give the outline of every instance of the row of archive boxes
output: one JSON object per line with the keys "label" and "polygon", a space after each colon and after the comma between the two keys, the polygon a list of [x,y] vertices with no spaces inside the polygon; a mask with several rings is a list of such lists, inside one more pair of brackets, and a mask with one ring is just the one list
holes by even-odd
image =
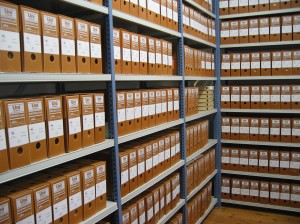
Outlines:
{"label": "row of archive boxes", "polygon": [[123,91],[117,91],[116,96],[117,96],[118,130],[119,136],[125,135],[162,124],[168,122],[174,121],[179,119],[179,88],[172,88],[170,89],[159,89]]}
{"label": "row of archive boxes", "polygon": [[71,163],[62,165],[61,167],[53,168],[42,173],[32,174],[29,179],[27,177],[19,179],[4,185],[0,186],[0,205],[3,210],[0,214],[1,223],[60,223],[67,224],[80,223],[106,207],[106,162],[87,159],[82,159]]}
{"label": "row of archive boxes", "polygon": [[266,85],[262,86],[221,86],[221,108],[244,109],[300,109],[300,85],[274,85],[272,86]]}
{"label": "row of archive boxes", "polygon": [[190,116],[198,113],[198,104],[199,94],[198,87],[186,87],[185,90],[185,106],[186,116]]}
{"label": "row of archive boxes", "polygon": [[222,54],[221,75],[222,77],[237,76],[270,76],[293,75],[300,75],[300,50],[291,51],[285,50],[287,51],[262,52],[244,53],[240,53]]}
{"label": "row of archive boxes", "polygon": [[222,117],[222,139],[234,140],[255,141],[285,142],[288,143],[300,143],[300,118],[264,118],[226,117]]}
{"label": "row of archive boxes", "polygon": [[268,173],[275,174],[290,175],[299,176],[300,166],[300,152],[292,151],[280,150],[252,149],[231,147],[222,147],[222,169],[226,170],[230,170],[250,172]]}
{"label": "row of archive boxes", "polygon": [[167,223],[168,224],[183,224],[183,213],[178,213],[170,219]]}
{"label": "row of archive boxes", "polygon": [[86,21],[41,11],[31,8],[23,6],[19,6],[5,2],[1,2],[0,6],[2,13],[0,17],[3,24],[1,27],[1,42],[6,43],[1,45],[0,51],[1,55],[0,72],[34,72],[63,73],[102,73],[101,25],[96,24],[92,24]]}
{"label": "row of archive boxes", "polygon": [[15,99],[0,101],[0,134],[0,156],[1,154],[0,172],[25,166],[31,163],[46,159],[47,157],[51,158],[66,152],[70,152],[105,141],[105,124],[104,93],[96,93],[90,94],[36,97],[32,98]]}
{"label": "row of archive boxes", "polygon": [[221,44],[227,44],[250,43],[264,42],[285,41],[300,40],[300,15],[296,15],[292,16],[288,16],[259,18],[238,20],[232,21],[227,21],[221,22]]}
{"label": "row of archive boxes", "polygon": [[122,213],[123,224],[138,223],[154,223],[152,224],[158,223],[161,218],[166,214],[176,207],[180,200],[180,177],[179,173],[176,173],[171,176],[156,184],[152,189],[148,189],[135,199],[128,203],[123,206]]}
{"label": "row of archive boxes", "polygon": [[219,3],[220,11],[220,15],[236,14],[241,13],[255,12],[262,11],[276,10],[283,9],[287,9],[291,8],[300,7],[300,2],[297,0],[220,0]]}
{"label": "row of archive boxes", "polygon": [[241,201],[257,203],[264,204],[276,205],[289,207],[300,208],[300,185],[298,184],[277,182],[271,182],[263,180],[247,179],[234,178],[222,177],[222,199],[231,199],[237,201]]}

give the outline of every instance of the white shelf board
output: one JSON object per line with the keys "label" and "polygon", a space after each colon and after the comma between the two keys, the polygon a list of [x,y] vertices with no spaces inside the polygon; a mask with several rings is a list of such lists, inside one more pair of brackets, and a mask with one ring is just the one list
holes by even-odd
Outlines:
{"label": "white shelf board", "polygon": [[98,81],[111,81],[111,75],[109,74],[80,74],[74,73],[76,74],[52,73],[0,73],[0,83],[24,83],[45,82],[77,82]]}
{"label": "white shelf board", "polygon": [[104,6],[94,3],[83,0],[60,0],[60,1],[69,3],[83,8],[89,9],[95,11],[100,12],[104,14],[108,14],[108,8]]}
{"label": "white shelf board", "polygon": [[193,190],[191,192],[187,197],[187,200],[189,200],[203,188],[217,173],[218,172],[216,168],[215,171],[211,174],[197,187]]}
{"label": "white shelf board", "polygon": [[163,124],[153,127],[140,131],[136,132],[123,136],[119,137],[118,140],[119,144],[123,143],[136,139],[161,131],[175,126],[179,125],[183,123],[183,119],[179,119],[179,120],[174,121]]}
{"label": "white shelf board", "polygon": [[299,13],[300,9],[300,8],[291,8],[289,9],[284,9],[274,10],[262,11],[256,12],[244,13],[236,14],[226,15],[222,15],[221,14],[220,19],[233,19],[237,18],[252,17],[262,16],[269,15],[275,15],[289,13]]}
{"label": "white shelf board", "polygon": [[221,77],[221,80],[227,81],[236,80],[244,80],[242,81],[249,80],[251,81],[256,80],[300,80],[300,76],[298,75],[287,76],[281,75],[283,76],[246,76],[228,77]]}
{"label": "white shelf board", "polygon": [[88,219],[84,221],[80,222],[80,224],[92,224],[96,223],[100,221],[109,215],[114,212],[118,209],[117,207],[117,203],[115,202],[107,201],[106,204],[106,208],[105,208],[94,215]]}
{"label": "white shelf board", "polygon": [[116,81],[182,81],[182,76],[172,75],[174,76],[158,75],[129,75],[123,74],[119,75],[120,74],[116,75]]}
{"label": "white shelf board", "polygon": [[269,46],[276,46],[293,45],[298,45],[300,44],[300,40],[295,40],[291,41],[285,41],[269,42],[265,42],[251,43],[247,43],[241,44],[243,43],[236,44],[232,44],[220,45],[220,48],[241,48],[252,47]]}
{"label": "white shelf board", "polygon": [[184,165],[184,160],[181,160],[165,171],[161,173],[148,182],[136,189],[132,192],[125,196],[121,198],[121,203],[124,204],[137,196],[160,181],[168,176]]}
{"label": "white shelf board", "polygon": [[198,158],[198,157],[212,147],[217,144],[217,140],[213,139],[209,139],[207,144],[202,148],[188,157],[186,158],[186,162],[187,164]]}
{"label": "white shelf board", "polygon": [[185,38],[189,39],[204,45],[211,47],[216,48],[216,44],[214,44],[205,40],[203,40],[199,38],[189,34],[185,33],[183,34],[184,38]]}
{"label": "white shelf board", "polygon": [[200,118],[205,117],[209,115],[214,114],[217,112],[217,109],[212,109],[214,110],[205,111],[201,111],[194,115],[193,115],[186,117],[186,122],[192,121]]}
{"label": "white shelf board", "polygon": [[278,114],[300,114],[300,110],[283,110],[285,109],[280,110],[276,109],[277,110],[265,109],[221,109],[221,112],[230,113],[261,113]]}
{"label": "white shelf board", "polygon": [[300,209],[298,208],[287,207],[281,206],[277,206],[268,204],[264,204],[249,202],[238,201],[227,199],[222,199],[221,202],[224,203],[240,205],[249,206],[258,208],[262,208],[278,210],[291,212],[295,212],[300,213]]}
{"label": "white shelf board", "polygon": [[283,175],[277,174],[264,173],[252,172],[237,171],[227,170],[222,170],[221,173],[224,174],[242,175],[247,176],[265,177],[271,178],[282,179],[291,180],[295,180],[300,181],[300,176]]}
{"label": "white shelf board", "polygon": [[163,224],[167,223],[167,221],[173,217],[183,206],[185,204],[185,200],[184,199],[180,199],[180,201],[175,207],[175,208],[170,211],[165,215],[161,218],[160,219],[157,223],[158,224]]}
{"label": "white shelf board", "polygon": [[43,170],[77,159],[106,149],[114,146],[114,140],[110,139],[98,144],[88,147],[77,150],[73,152],[66,153],[52,158],[48,158],[44,160],[35,163],[19,168],[8,171],[1,174],[0,175],[0,184],[34,173]]}
{"label": "white shelf board", "polygon": [[215,15],[210,11],[206,9],[202,6],[197,3],[193,0],[183,0],[188,3],[189,3],[189,4],[194,6],[196,8],[200,10],[201,12],[206,14],[213,18],[215,18]]}
{"label": "white shelf board", "polygon": [[251,145],[257,145],[268,146],[289,147],[300,148],[300,144],[298,143],[293,143],[275,142],[269,142],[257,141],[253,141],[235,140],[226,140],[222,139],[221,142],[223,143],[234,144]]}
{"label": "white shelf board", "polygon": [[213,209],[217,203],[217,199],[216,198],[212,198],[212,199],[211,203],[209,207],[205,212],[203,216],[195,223],[197,224],[201,224],[203,222]]}
{"label": "white shelf board", "polygon": [[196,76],[185,76],[185,81],[216,81],[217,79],[216,77],[212,77]]}
{"label": "white shelf board", "polygon": [[156,24],[131,15],[125,13],[117,10],[113,10],[113,15],[114,17],[122,19],[137,24],[157,30],[177,37],[181,37],[181,33],[178,32],[162,26]]}

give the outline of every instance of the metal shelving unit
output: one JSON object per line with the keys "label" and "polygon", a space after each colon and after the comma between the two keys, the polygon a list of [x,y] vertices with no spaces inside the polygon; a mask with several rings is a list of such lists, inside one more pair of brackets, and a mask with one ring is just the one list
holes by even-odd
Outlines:
{"label": "metal shelving unit", "polygon": [[300,80],[300,76],[295,75],[290,76],[286,76],[282,75],[283,76],[245,76],[227,77],[221,77],[221,80],[224,81],[238,81],[240,80],[245,81],[262,80]]}
{"label": "metal shelving unit", "polygon": [[222,199],[222,203],[233,204],[238,205],[249,206],[259,208],[263,208],[267,209],[278,210],[292,212],[300,213],[300,209],[299,208],[295,208],[282,206],[277,206],[268,204],[264,204],[248,202],[239,201],[224,199]]}
{"label": "metal shelving unit", "polygon": [[220,18],[221,20],[226,19],[234,19],[239,18],[254,17],[258,16],[275,15],[291,13],[298,13],[300,10],[300,8],[291,8],[289,9],[284,9],[274,10],[262,11],[256,12],[244,13],[236,14],[224,15],[220,16]]}
{"label": "metal shelving unit", "polygon": [[94,224],[100,221],[104,218],[116,211],[117,211],[118,207],[116,202],[107,201],[106,204],[106,208],[97,213],[88,219],[86,220],[81,222],[80,224]]}
{"label": "metal shelving unit", "polygon": [[210,204],[208,209],[206,210],[204,214],[196,223],[197,224],[201,224],[206,218],[210,213],[212,210],[216,205],[218,201],[216,198],[212,198],[211,204]]}
{"label": "metal shelving unit", "polygon": [[186,122],[188,122],[198,119],[214,114],[217,112],[217,109],[212,109],[214,110],[205,111],[201,111],[197,113],[199,114],[192,115],[188,117],[186,117]]}
{"label": "metal shelving unit", "polygon": [[253,145],[270,146],[284,147],[299,148],[299,143],[293,143],[275,142],[271,142],[255,141],[251,141],[233,140],[223,140],[222,138],[222,143],[231,144],[236,144],[249,145]]}
{"label": "metal shelving unit", "polygon": [[300,112],[300,110],[280,110],[262,109],[221,109],[221,112],[228,113],[258,113],[279,114],[299,114]]}
{"label": "metal shelving unit", "polygon": [[201,11],[201,12],[206,14],[213,18],[216,18],[216,16],[210,11],[206,9],[197,3],[193,0],[184,0],[184,2],[188,3],[196,8]]}
{"label": "metal shelving unit", "polygon": [[212,77],[198,76],[186,76],[185,79],[187,81],[216,81],[217,79],[216,77]]}
{"label": "metal shelving unit", "polygon": [[157,75],[116,75],[115,79],[117,80],[115,81],[182,81],[182,76],[175,76]]}
{"label": "metal shelving unit", "polygon": [[292,40],[294,41],[287,41],[269,42],[264,42],[252,43],[236,44],[232,44],[220,45],[220,48],[240,48],[257,47],[266,47],[279,46],[296,45],[300,45],[300,41],[296,40]]}
{"label": "metal shelving unit", "polygon": [[222,174],[230,174],[237,175],[250,176],[261,177],[263,174],[263,177],[269,178],[282,179],[289,180],[293,180],[300,181],[300,176],[283,175],[277,174],[264,173],[250,172],[239,171],[227,170],[221,170]]}
{"label": "metal shelving unit", "polygon": [[204,153],[212,147],[216,145],[217,144],[217,140],[213,139],[209,139],[208,143],[202,148],[188,157],[186,159],[186,163],[188,164],[199,157],[200,155]]}
{"label": "metal shelving unit", "polygon": [[169,175],[174,172],[180,168],[184,165],[184,160],[182,160],[180,161],[167,170],[161,173],[157,176],[152,179],[151,181],[146,183],[132,192],[125,196],[121,199],[121,203],[124,204],[137,196],[157,183],[165,178]]}
{"label": "metal shelving unit", "polygon": [[184,38],[197,42],[199,44],[206,45],[204,46],[216,48],[216,45],[212,43],[205,40],[203,40],[199,38],[189,34],[184,33]]}
{"label": "metal shelving unit", "polygon": [[201,181],[201,184],[193,190],[192,191],[187,197],[187,200],[189,200],[203,188],[208,182],[214,178],[218,171],[217,168],[213,173],[208,176],[202,183]]}
{"label": "metal shelving unit", "polygon": [[184,199],[180,199],[180,202],[178,203],[174,209],[173,209],[168,213],[161,218],[157,223],[158,224],[164,224],[171,218],[184,206],[185,202],[185,200]]}
{"label": "metal shelving unit", "polygon": [[75,5],[82,8],[89,9],[94,11],[99,12],[103,14],[108,14],[108,7],[103,6],[101,5],[86,1],[82,0],[58,0],[58,1],[70,3],[70,4]]}
{"label": "metal shelving unit", "polygon": [[101,143],[85,148],[76,151],[63,154],[52,158],[48,158],[42,161],[37,162],[24,167],[8,171],[4,173],[0,174],[0,184],[3,183],[34,173],[43,170],[74,160],[94,153],[113,147],[114,147],[114,141],[112,140],[106,140],[105,142]]}

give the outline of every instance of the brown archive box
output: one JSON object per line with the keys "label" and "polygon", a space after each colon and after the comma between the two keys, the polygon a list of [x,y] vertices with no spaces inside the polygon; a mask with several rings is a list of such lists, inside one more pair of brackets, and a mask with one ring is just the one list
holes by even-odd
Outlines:
{"label": "brown archive box", "polygon": [[252,202],[258,202],[259,200],[259,181],[254,180],[250,180],[250,194],[249,201]]}
{"label": "brown archive box", "polygon": [[121,182],[121,195],[122,197],[128,194],[129,192],[129,162],[128,153],[126,152],[123,152],[119,153],[120,164],[120,168],[121,178],[120,176]]}
{"label": "brown archive box", "polygon": [[160,215],[159,202],[160,204],[159,195],[159,188],[155,188],[152,192],[153,192],[153,202],[154,214],[154,218],[156,222],[160,219]]}
{"label": "brown archive box", "polygon": [[148,20],[156,24],[159,24],[160,26],[160,1],[158,0],[152,0],[151,4],[150,5],[148,1],[147,8],[147,20]]}
{"label": "brown archive box", "polygon": [[291,101],[292,107],[292,109],[300,109],[300,85],[294,85],[290,88],[292,88],[291,100],[292,102]]}
{"label": "brown archive box", "polygon": [[230,151],[230,170],[240,170],[240,150],[236,148],[231,148]]}
{"label": "brown archive box", "polygon": [[240,179],[236,179],[232,178],[231,181],[231,199],[234,200],[240,201],[241,199],[240,195],[241,193],[241,181]]}
{"label": "brown archive box", "polygon": [[249,41],[249,21],[247,20],[240,20],[239,23],[239,43],[248,43]]}
{"label": "brown archive box", "polygon": [[293,21],[292,16],[282,16],[282,20],[281,35],[281,41],[289,41],[293,39],[293,34],[292,30],[293,26],[292,27]]}
{"label": "brown archive box", "polygon": [[159,151],[159,168],[160,172],[163,172],[165,169],[165,141],[163,137],[158,139]]}
{"label": "brown archive box", "polygon": [[159,39],[155,39],[155,53],[156,51],[155,56],[155,65],[156,63],[155,74],[158,75],[162,75],[163,73],[162,56],[162,41]]}
{"label": "brown archive box", "polygon": [[257,19],[249,19],[249,41],[250,43],[254,43],[259,42],[259,20]]}
{"label": "brown archive box", "polygon": [[269,52],[262,52],[261,55],[261,76],[271,76],[272,72],[271,74],[271,53]]}
{"label": "brown archive box", "polygon": [[60,53],[59,36],[59,28],[58,17],[57,15],[41,11],[40,14],[41,18],[43,41],[43,71],[45,72],[56,73],[60,73],[61,71]]}
{"label": "brown archive box", "polygon": [[178,0],[173,0],[173,4],[172,2],[173,8],[173,19],[172,26],[173,30],[178,31]]}
{"label": "brown archive box", "polygon": [[258,52],[254,52],[256,53],[251,53],[251,76],[260,76],[261,74],[261,62],[260,53]]}
{"label": "brown archive box", "polygon": [[173,0],[167,0],[167,28],[172,29],[173,23],[172,25],[173,21]]}
{"label": "brown archive box", "polygon": [[280,41],[281,39],[281,17],[271,17],[270,20],[270,41],[274,42],[275,41]]}
{"label": "brown archive box", "polygon": [[271,93],[270,86],[262,86],[260,87],[261,91],[261,100],[260,98],[261,104],[261,109],[270,109],[270,102],[271,98],[270,100]]}
{"label": "brown archive box", "polygon": [[279,52],[272,52],[272,76],[282,75],[282,52],[278,51]]}
{"label": "brown archive box", "polygon": [[281,126],[281,122],[280,118],[270,118],[270,141],[273,142],[280,142],[280,134]]}
{"label": "brown archive box", "polygon": [[3,107],[3,103],[4,102],[0,101],[0,159],[1,157],[0,164],[0,173],[4,172],[8,170],[9,170],[9,161],[7,145],[7,141],[5,129],[6,129],[6,124],[4,111]]}
{"label": "brown archive box", "polygon": [[231,126],[230,133],[231,131],[230,138],[232,140],[240,140],[240,129],[239,131],[240,125],[240,119],[235,117],[233,118],[231,118]]}
{"label": "brown archive box", "polygon": [[222,151],[221,155],[222,154],[221,158],[222,162],[222,169],[226,170],[230,169],[230,149],[226,147],[222,147]]}
{"label": "brown archive box", "polygon": [[292,121],[292,142],[295,143],[300,143],[300,119],[298,118],[293,118]]}
{"label": "brown archive box", "polygon": [[292,75],[292,63],[293,65],[292,56],[292,52],[290,51],[283,51],[282,54],[282,75]]}
{"label": "brown archive box", "polygon": [[290,152],[290,174],[295,176],[299,176],[300,172],[300,165],[299,167],[300,161],[300,152],[292,152],[294,151]]}
{"label": "brown archive box", "polygon": [[[26,189],[26,190],[19,187],[13,186],[2,186],[1,189],[0,194],[6,198],[1,197],[1,205],[3,202],[3,206],[2,204],[4,210],[1,211],[1,215],[0,218],[3,219],[8,219],[9,222],[2,222],[5,223],[22,223],[23,221],[27,223],[35,223],[34,212],[34,204],[33,199],[32,190]],[[4,216],[3,218],[2,216],[2,211]],[[6,218],[4,215],[6,212]]]}
{"label": "brown archive box", "polygon": [[171,166],[175,165],[176,161],[176,135],[173,133],[171,133],[170,136],[170,140],[171,156]]}
{"label": "brown archive box", "polygon": [[258,0],[249,0],[249,12],[258,12],[259,10],[259,5],[258,2],[259,4]]}
{"label": "brown archive box", "polygon": [[132,67],[132,74],[141,74],[140,71],[140,38],[138,34],[131,33],[131,49]]}
{"label": "brown archive box", "polygon": [[176,88],[171,89],[173,90],[173,94],[174,104],[173,102],[174,108],[174,120],[175,120],[179,119],[180,115],[179,114],[179,90],[180,89]]}
{"label": "brown archive box", "polygon": [[269,190],[270,188],[269,184],[271,183],[264,181],[260,181],[259,186],[259,191],[260,189],[259,196],[259,203],[264,204],[269,204],[269,192],[270,194]]}
{"label": "brown archive box", "polygon": [[280,0],[274,0],[276,1],[271,1],[270,4],[270,10],[279,10],[280,8]]}
{"label": "brown archive box", "polygon": [[241,56],[241,76],[250,76],[251,74],[251,72],[250,67],[251,69],[250,60],[250,54],[248,53],[242,53]]}
{"label": "brown archive box", "polygon": [[300,15],[294,15],[293,18],[293,40],[300,40]]}
{"label": "brown archive box", "polygon": [[59,18],[60,30],[60,36],[61,56],[61,72],[64,73],[76,73],[76,66],[77,68],[76,62],[76,57],[75,59],[76,54],[75,39],[75,26],[74,19],[72,18],[59,15],[58,18]]}
{"label": "brown archive box", "polygon": [[221,44],[231,44],[230,35],[230,31],[229,22],[225,21],[227,22],[221,22]]}
{"label": "brown archive box", "polygon": [[118,135],[120,136],[125,135],[130,132],[126,128],[126,105],[125,92],[117,92],[117,100],[118,124]]}
{"label": "brown archive box", "polygon": [[133,223],[138,223],[138,209],[137,204],[135,201],[133,204],[128,207],[130,218],[130,222]]}
{"label": "brown archive box", "polygon": [[240,107],[240,94],[241,96],[240,86],[231,86],[231,95],[230,104],[230,108],[236,109],[240,109],[241,105]]}
{"label": "brown archive box", "polygon": [[251,109],[260,109],[261,107],[261,87],[259,86],[251,86]]}
{"label": "brown archive box", "polygon": [[149,126],[149,94],[147,90],[143,90],[142,93],[142,102],[141,100],[142,104],[142,129],[147,129]]}
{"label": "brown archive box", "polygon": [[259,11],[266,11],[270,10],[270,5],[269,0],[259,0]]}
{"label": "brown archive box", "polygon": [[291,2],[291,6],[292,8],[296,7],[300,7],[300,3],[299,0],[296,0]]}
{"label": "brown archive box", "polygon": [[282,9],[286,9],[291,8],[291,4],[292,0],[281,0],[280,3],[281,10]]}
{"label": "brown archive box", "polygon": [[230,21],[230,43],[234,44],[239,43],[239,21]]}
{"label": "brown archive box", "polygon": [[221,189],[222,199],[230,199],[230,187],[231,185],[230,178],[224,177],[220,178],[222,179],[221,182]]}
{"label": "brown archive box", "polygon": [[280,193],[280,183],[276,182],[270,182],[270,204],[273,205],[279,205]]}
{"label": "brown archive box", "polygon": [[91,67],[91,73],[100,74],[104,73],[103,72],[102,59],[102,48],[101,31],[101,27],[100,25],[91,23],[90,26],[90,39]]}
{"label": "brown archive box", "polygon": [[141,35],[139,36],[140,50],[140,74],[148,74],[148,40],[146,36]]}
{"label": "brown archive box", "polygon": [[239,11],[238,9],[239,13],[246,13],[250,10],[248,8],[249,4],[248,0],[242,0],[240,1],[239,2]]}
{"label": "brown archive box", "polygon": [[241,86],[241,109],[250,109],[250,87],[248,86]]}
{"label": "brown archive box", "polygon": [[64,115],[64,123],[65,133],[66,151],[69,152],[77,150],[81,148],[82,146],[82,138],[81,117],[81,107],[80,102],[79,95],[65,95],[64,97],[63,95]]}
{"label": "brown archive box", "polygon": [[20,37],[20,26],[19,11],[18,6],[7,2],[0,2],[0,8],[3,13],[0,17],[1,23],[0,29],[2,34],[1,42],[6,43],[1,45],[0,50],[0,72],[21,72],[21,68]]}
{"label": "brown archive box", "polygon": [[249,201],[250,193],[250,182],[251,181],[242,179],[241,182],[241,201],[247,201],[245,202]]}
{"label": "brown archive box", "polygon": [[270,32],[270,23],[269,18],[260,18],[259,21],[259,41],[262,42],[269,42],[270,40],[270,36],[269,38]]}
{"label": "brown archive box", "polygon": [[291,186],[291,185],[287,183],[281,183],[280,188],[280,203],[279,201],[280,206],[288,206],[290,205],[291,189],[290,190]]}
{"label": "brown archive box", "polygon": [[269,118],[260,118],[259,121],[259,141],[269,141],[269,129],[270,125],[269,122]]}
{"label": "brown archive box", "polygon": [[132,66],[131,47],[131,33],[125,30],[121,29],[120,31],[121,41],[120,40],[121,44],[122,54],[121,52],[122,57],[121,60],[122,58],[121,64],[122,62],[121,69],[121,73],[124,74],[131,74],[132,72]]}
{"label": "brown archive box", "polygon": [[162,123],[164,123],[168,122],[168,106],[167,91],[166,89],[162,89],[161,91],[162,107]]}
{"label": "brown archive box", "polygon": [[166,199],[165,195],[166,197],[165,192],[165,187],[164,183],[160,183],[158,187],[159,191],[159,196],[160,200],[159,207],[160,213],[160,217],[162,217],[166,214],[165,211],[165,197]]}
{"label": "brown archive box", "polygon": [[42,33],[41,26],[40,12],[32,8],[27,7],[23,6],[20,6],[21,30],[21,37],[23,49],[22,56],[22,67],[24,72],[43,72],[42,46],[41,41],[41,37]]}
{"label": "brown archive box", "polygon": [[102,93],[95,93],[94,96],[94,101],[95,123],[95,131],[94,129],[95,137],[95,143],[99,143],[104,141],[105,139],[105,111],[104,98],[104,94]]}
{"label": "brown archive box", "polygon": [[171,209],[171,194],[172,196],[171,187],[171,183],[170,179],[168,179],[164,181],[165,191],[166,198],[165,205],[165,214],[167,214]]}
{"label": "brown archive box", "polygon": [[291,174],[290,173],[290,152],[288,151],[280,151],[280,174],[287,175]]}
{"label": "brown archive box", "polygon": [[271,103],[270,108],[273,109],[280,109],[281,107],[280,99],[281,97],[281,86],[277,85],[278,86],[275,85],[271,86]]}
{"label": "brown archive box", "polygon": [[247,149],[240,149],[240,169],[241,171],[245,171],[248,172],[249,168],[249,150]]}
{"label": "brown archive box", "polygon": [[95,144],[95,128],[94,123],[95,125],[94,118],[94,113],[95,115],[94,109],[93,94],[82,94],[81,96],[80,94],[81,111],[82,131],[82,147],[87,147],[92,145]]}
{"label": "brown archive box", "polygon": [[250,122],[249,118],[240,118],[240,140],[250,141],[249,140],[249,132],[250,132],[249,128],[250,126]]}
{"label": "brown archive box", "polygon": [[221,75],[223,77],[227,77],[231,76],[231,59],[230,54],[222,54]]}
{"label": "brown archive box", "polygon": [[232,54],[231,55],[231,76],[240,76],[241,74],[241,57],[240,53],[234,53]]}
{"label": "brown archive box", "polygon": [[125,121],[125,127],[127,131],[127,133],[131,133],[134,132],[135,129],[134,124],[135,124],[134,119],[134,93],[130,91],[126,91],[125,94],[125,106],[126,110],[125,112],[126,116]]}
{"label": "brown archive box", "polygon": [[259,119],[255,118],[250,118],[250,138],[249,136],[250,141],[258,141],[259,137]]}
{"label": "brown archive box", "polygon": [[300,185],[298,184],[291,184],[291,195],[290,206],[296,208],[300,208],[299,195],[300,197]]}
{"label": "brown archive box", "polygon": [[290,109],[291,107],[291,86],[289,85],[282,85],[281,88],[281,103],[280,105],[281,109]]}
{"label": "brown archive box", "polygon": [[117,74],[121,74],[122,72],[122,68],[121,51],[121,33],[120,29],[114,28],[113,29],[114,47],[114,55],[115,69],[115,73]]}
{"label": "brown archive box", "polygon": [[145,145],[140,144],[136,149],[137,149],[137,175],[138,175],[137,179],[137,183],[138,187],[142,186],[145,182],[145,164],[146,158],[145,149]]}
{"label": "brown archive box", "polygon": [[155,75],[156,73],[156,66],[155,62],[156,50],[155,39],[149,37],[148,40],[148,73],[146,74]]}
{"label": "brown archive box", "polygon": [[45,116],[45,112],[44,107],[43,98],[35,98],[31,99],[26,99],[25,101],[27,105],[26,106],[29,123],[28,127],[29,133],[29,138],[30,144],[29,142],[30,152],[31,162],[35,162],[46,159],[47,157],[47,146],[46,137]]}
{"label": "brown archive box", "polygon": [[142,128],[142,106],[141,108],[142,100],[142,95],[141,91],[132,91],[132,92],[134,95],[134,104],[133,102],[134,110],[134,130],[135,132],[141,130]]}
{"label": "brown archive box", "polygon": [[27,106],[24,100],[11,100],[9,101],[4,101],[4,104],[6,121],[8,145],[8,149],[10,162],[10,168],[13,169],[25,166],[31,163],[31,151],[29,141],[29,136],[28,129],[29,119],[27,111]]}
{"label": "brown archive box", "polygon": [[239,13],[239,1],[237,0],[230,0],[229,3],[229,14],[235,14]]}
{"label": "brown archive box", "polygon": [[279,152],[278,150],[274,151],[276,150],[272,151],[269,151],[269,173],[275,174],[279,174],[280,173],[279,169],[279,165],[280,157]]}
{"label": "brown archive box", "polygon": [[291,119],[287,118],[281,118],[281,142],[291,142],[292,140],[292,126]]}
{"label": "brown archive box", "polygon": [[165,143],[165,169],[169,169],[167,168],[171,167],[171,139],[169,135],[165,135],[164,137]]}
{"label": "brown archive box", "polygon": [[155,90],[148,90],[149,100],[149,127],[152,127],[156,125],[156,99]]}
{"label": "brown archive box", "polygon": [[262,173],[268,173],[269,171],[269,163],[268,165],[269,157],[269,151],[267,150],[260,150],[258,151],[259,153],[259,172]]}
{"label": "brown archive box", "polygon": [[2,212],[0,214],[0,222],[3,223],[12,223],[12,216],[11,207],[11,203],[9,198],[3,197],[0,196],[0,207]]}
{"label": "brown archive box", "polygon": [[123,210],[122,208],[122,224],[130,224],[130,218],[129,209],[128,208],[124,208]]}
{"label": "brown archive box", "polygon": [[155,223],[154,212],[153,195],[153,193],[151,192],[147,192],[149,193],[146,193],[145,197],[146,219],[146,224],[153,224]]}
{"label": "brown archive box", "polygon": [[121,0],[113,0],[112,4],[112,8],[118,10],[120,10],[121,4]]}
{"label": "brown archive box", "polygon": [[219,3],[219,11],[220,15],[228,15],[229,13],[229,1],[227,0],[220,0]]}
{"label": "brown archive box", "polygon": [[150,182],[153,177],[153,153],[152,146],[151,142],[147,142],[145,145],[145,159],[146,167],[145,182]]}
{"label": "brown archive box", "polygon": [[145,207],[145,199],[143,196],[135,202],[137,202],[138,213],[138,217],[139,223],[145,223],[146,217],[145,210],[146,212]]}
{"label": "brown archive box", "polygon": [[231,99],[231,95],[230,92],[231,94],[230,87],[228,86],[222,86],[221,89],[221,108],[230,108],[231,106],[230,99],[231,101],[230,97]]}
{"label": "brown archive box", "polygon": [[225,117],[220,118],[222,119],[222,139],[228,139],[228,140],[230,139],[231,123],[231,118]]}
{"label": "brown archive box", "polygon": [[160,22],[161,26],[166,27],[167,27],[167,0],[161,0],[160,3],[161,4],[160,7]]}
{"label": "brown archive box", "polygon": [[128,14],[130,14],[130,0],[121,0],[120,3],[121,1],[120,6],[120,10]]}
{"label": "brown archive box", "polygon": [[46,97],[44,98],[44,102],[47,125],[47,138],[48,153],[48,157],[54,157],[58,155],[62,154],[65,152],[65,148],[64,131],[63,116],[62,99],[60,96],[54,96],[52,97]]}
{"label": "brown archive box", "polygon": [[137,155],[137,151],[134,147],[133,149],[127,150],[126,151],[128,152],[129,164],[129,190],[130,192],[134,191],[137,187],[138,185],[137,168],[138,160]]}
{"label": "brown archive box", "polygon": [[162,103],[161,90],[159,89],[160,90],[155,90],[155,97],[156,101],[155,105],[156,109],[155,108],[156,114],[156,125],[159,125],[163,123],[162,120]]}
{"label": "brown archive box", "polygon": [[169,67],[168,56],[168,42],[166,41],[162,41],[162,65],[163,63],[162,67],[163,65],[162,73],[163,75],[167,75],[169,74],[168,71]]}

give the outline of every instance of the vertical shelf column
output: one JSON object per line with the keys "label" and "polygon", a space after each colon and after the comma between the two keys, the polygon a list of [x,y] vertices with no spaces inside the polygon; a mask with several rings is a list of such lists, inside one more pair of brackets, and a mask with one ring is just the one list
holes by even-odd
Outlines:
{"label": "vertical shelf column", "polygon": [[113,2],[109,0],[105,0],[105,4],[108,8],[108,14],[105,19],[105,43],[106,53],[105,72],[107,74],[111,74],[111,82],[107,82],[108,95],[109,95],[108,99],[109,113],[109,138],[114,138],[114,146],[112,152],[111,151],[112,157],[112,177],[107,177],[113,179],[112,193],[113,201],[117,202],[118,209],[113,217],[114,219],[114,223],[122,223],[122,210],[120,186],[120,175],[119,160],[118,137],[117,119],[116,96],[115,68],[114,65],[114,51],[113,26],[112,3]]}

